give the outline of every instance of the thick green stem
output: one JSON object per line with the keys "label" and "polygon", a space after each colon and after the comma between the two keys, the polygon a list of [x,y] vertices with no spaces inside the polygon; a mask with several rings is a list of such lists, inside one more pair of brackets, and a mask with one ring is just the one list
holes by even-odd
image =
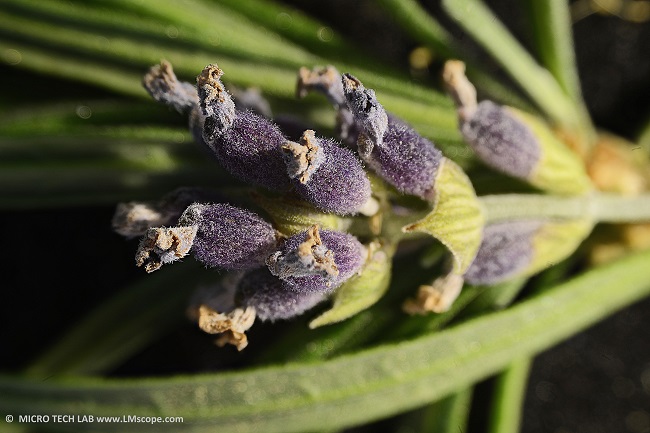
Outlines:
{"label": "thick green stem", "polygon": [[490,416],[489,433],[518,433],[520,430],[521,416],[529,373],[532,362],[532,358],[525,357],[513,361],[496,379],[496,387],[493,398],[493,404]]}
{"label": "thick green stem", "polygon": [[488,221],[492,222],[512,219],[533,218],[586,218],[603,223],[624,223],[644,221],[650,220],[650,194],[647,194],[631,197],[600,193],[594,193],[589,195],[569,197],[535,194],[520,194],[492,195],[479,197],[486,211]]}

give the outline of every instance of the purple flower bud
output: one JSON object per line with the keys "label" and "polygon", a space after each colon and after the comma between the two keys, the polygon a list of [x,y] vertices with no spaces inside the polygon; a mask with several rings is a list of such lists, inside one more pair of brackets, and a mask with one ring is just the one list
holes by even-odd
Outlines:
{"label": "purple flower bud", "polygon": [[356,150],[359,130],[352,113],[348,107],[347,100],[343,89],[342,78],[336,67],[328,66],[324,68],[318,66],[312,70],[303,67],[299,71],[299,76],[297,84],[297,96],[301,98],[305,97],[310,91],[314,91],[324,94],[337,111],[336,124],[336,131],[338,136],[344,144],[355,150]]}
{"label": "purple flower bud", "polygon": [[344,92],[340,73],[332,66],[323,67],[317,67],[312,70],[304,67],[300,68],[296,94],[299,98],[303,98],[311,91],[316,91],[325,95],[333,106],[338,107],[347,108],[347,104]]}
{"label": "purple flower bud", "polygon": [[199,100],[197,91],[194,85],[188,82],[183,82],[179,81],[173,71],[171,64],[163,60],[160,65],[153,66],[143,78],[143,85],[150,95],[157,101],[163,103],[172,107],[180,113],[189,115],[189,128],[195,141],[200,144],[205,144],[202,133],[202,119],[200,115]]}
{"label": "purple flower bud", "polygon": [[487,165],[497,170],[515,177],[526,180],[531,176],[541,157],[540,143],[530,129],[521,121],[517,119],[505,108],[487,100],[477,104],[476,89],[465,75],[465,66],[463,62],[453,60],[446,62],[443,72],[443,78],[448,91],[454,100],[458,108],[459,126],[464,139],[469,144],[480,159]]}
{"label": "purple flower bud", "polygon": [[180,113],[187,113],[198,105],[198,97],[196,88],[191,84],[187,82],[180,82],[174,73],[171,64],[163,60],[160,65],[153,66],[143,78],[143,85],[150,95],[157,101],[163,103],[172,107]]}
{"label": "purple flower bud", "polygon": [[269,120],[250,111],[238,111],[220,80],[222,72],[216,65],[208,65],[197,78],[198,90],[202,115],[203,138],[212,150],[223,167],[242,180],[273,190],[286,190],[289,186],[289,180],[286,175],[286,168],[283,161],[280,147],[286,140],[279,128]]}
{"label": "purple flower bud", "polygon": [[226,204],[203,204],[195,203],[188,207],[179,219],[179,224],[183,226],[193,226],[197,227],[196,235],[192,245],[192,253],[195,258],[209,267],[216,267],[226,269],[251,269],[263,265],[266,259],[277,246],[278,239],[276,232],[271,225],[252,212]]}
{"label": "purple flower bud", "polygon": [[490,224],[485,227],[483,240],[476,257],[464,276],[468,283],[478,285],[492,285],[508,279],[515,276],[530,264],[534,256],[533,237],[543,224],[539,221],[531,220],[522,221],[508,221]]}
{"label": "purple flower bud", "polygon": [[112,220],[112,228],[119,234],[130,238],[143,235],[150,228],[164,226],[175,225],[183,211],[191,204],[195,202],[213,202],[221,200],[221,196],[213,191],[202,188],[183,187],[179,188],[164,196],[161,200],[154,202],[131,202],[118,204],[116,211]]}
{"label": "purple flower bud", "polygon": [[254,307],[258,317],[263,321],[272,321],[282,319],[288,319],[299,315],[312,308],[327,297],[326,293],[313,292],[298,292],[287,287],[285,283],[270,273],[266,267],[247,273],[239,283],[235,297],[237,304],[243,307]]}
{"label": "purple flower bud", "polygon": [[314,226],[309,229],[287,239],[281,249],[272,254],[267,260],[267,264],[272,274],[283,280],[286,286],[292,290],[303,292],[330,293],[353,275],[360,271],[367,257],[367,252],[364,246],[352,235],[340,232],[327,230],[319,231],[318,226]]}
{"label": "purple flower bud", "polygon": [[460,130],[465,140],[485,164],[501,172],[523,180],[541,189],[561,194],[583,194],[593,189],[592,182],[585,170],[584,162],[542,121],[534,116],[509,107],[500,106],[490,101],[483,101],[477,104],[475,88],[465,75],[465,65],[459,61],[448,61],[445,65],[443,76],[446,85],[457,106]]}
{"label": "purple flower bud", "polygon": [[343,75],[343,85],[349,106],[361,130],[358,142],[358,151],[363,160],[378,174],[401,192],[418,196],[425,199],[432,199],[435,180],[443,155],[429,140],[422,137],[406,123],[391,115],[387,115],[372,90],[366,90],[358,80],[348,74]]}
{"label": "purple flower bud", "polygon": [[541,147],[537,139],[532,132],[524,123],[517,119],[505,108],[487,100],[479,103],[476,109],[470,117],[466,118],[461,117],[460,124],[461,133],[477,155],[489,166],[512,176],[526,180],[530,177],[540,160],[541,156]]}
{"label": "purple flower bud", "polygon": [[365,88],[359,80],[349,74],[343,74],[342,79],[343,90],[347,101],[348,107],[352,113],[359,129],[368,138],[365,143],[364,147],[359,146],[359,153],[363,159],[369,156],[373,149],[373,146],[381,146],[383,141],[384,135],[388,126],[388,116],[382,105],[377,100],[374,90]]}
{"label": "purple flower bud", "polygon": [[358,213],[371,198],[371,190],[369,181],[359,161],[351,151],[337,146],[333,141],[315,137],[314,130],[305,130],[299,143],[288,141],[282,147],[289,177],[293,179],[295,190],[300,196],[321,210],[342,215]]}

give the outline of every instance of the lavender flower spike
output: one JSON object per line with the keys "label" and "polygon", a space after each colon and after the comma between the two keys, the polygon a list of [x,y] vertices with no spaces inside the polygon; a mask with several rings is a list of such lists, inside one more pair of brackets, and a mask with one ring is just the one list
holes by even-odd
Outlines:
{"label": "lavender flower spike", "polygon": [[267,256],[277,247],[278,235],[271,225],[252,212],[226,204],[203,204],[195,203],[188,207],[179,219],[179,224],[183,226],[193,226],[197,227],[196,235],[193,241],[192,252],[195,258],[209,267],[215,267],[232,270],[243,269],[251,269],[263,265]]}
{"label": "lavender flower spike", "polygon": [[305,231],[288,238],[281,249],[272,254],[267,260],[267,265],[272,274],[281,279],[289,289],[301,292],[330,293],[353,275],[360,271],[367,257],[367,249],[353,236],[346,233],[326,230],[320,231],[316,225]]}
{"label": "lavender flower spike", "polygon": [[266,267],[247,273],[239,283],[235,297],[236,303],[243,308],[254,308],[258,317],[263,321],[271,321],[289,319],[299,315],[310,309],[327,298],[327,294],[318,292],[298,292],[287,287],[285,283],[270,273]]}
{"label": "lavender flower spike", "polygon": [[269,120],[250,111],[239,111],[220,80],[223,73],[216,65],[208,65],[197,78],[197,86],[201,109],[199,122],[202,126],[204,140],[214,153],[222,166],[232,174],[244,181],[273,190],[288,190],[289,180],[286,175],[285,167],[282,157],[280,147],[286,140],[279,128]]}
{"label": "lavender flower spike", "polygon": [[375,97],[374,91],[365,89],[359,80],[347,74],[343,74],[342,81],[348,104],[361,131],[358,141],[358,151],[360,156],[375,172],[401,192],[417,196],[426,200],[432,200],[434,195],[434,184],[443,155],[429,140],[422,137],[406,123],[386,113]]}
{"label": "lavender flower spike", "polygon": [[306,130],[298,143],[290,141],[283,144],[282,148],[289,177],[293,179],[294,186],[297,193],[316,207],[326,212],[331,212],[342,215],[354,214],[359,212],[373,214],[376,210],[375,201],[371,197],[371,190],[369,181],[359,161],[351,151],[337,146],[333,141],[316,137],[313,130]]}

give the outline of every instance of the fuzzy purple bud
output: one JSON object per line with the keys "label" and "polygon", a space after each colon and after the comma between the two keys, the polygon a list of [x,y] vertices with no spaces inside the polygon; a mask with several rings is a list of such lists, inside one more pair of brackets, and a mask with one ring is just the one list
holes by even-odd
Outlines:
{"label": "fuzzy purple bud", "polygon": [[196,88],[191,84],[187,82],[181,82],[177,78],[170,63],[163,60],[160,65],[153,66],[143,78],[143,85],[150,95],[157,101],[163,103],[172,107],[180,113],[187,113],[198,105],[198,97]]}
{"label": "fuzzy purple bud", "polygon": [[516,275],[530,264],[534,257],[533,237],[543,224],[539,221],[527,220],[525,221],[508,221],[490,224],[485,227],[482,242],[476,257],[464,276],[468,283],[478,285],[489,285],[498,283]]}
{"label": "fuzzy purple bud", "polygon": [[352,113],[359,130],[368,137],[365,147],[360,146],[359,151],[362,158],[369,156],[372,150],[374,145],[381,146],[382,144],[384,135],[388,126],[388,116],[382,105],[377,100],[374,90],[365,88],[359,80],[349,74],[343,74],[342,79],[343,90],[347,101],[348,107]]}
{"label": "fuzzy purple bud", "polygon": [[237,304],[243,307],[254,307],[258,317],[263,321],[272,321],[291,318],[299,315],[312,308],[327,297],[326,293],[312,292],[298,292],[287,287],[285,283],[270,273],[266,267],[247,273],[239,283],[235,297]]}
{"label": "fuzzy purple bud", "polygon": [[520,120],[516,118],[505,108],[487,100],[479,103],[472,115],[465,119],[461,117],[460,124],[460,129],[464,138],[472,147],[475,153],[489,166],[515,177],[528,180],[541,159],[541,147],[538,140],[529,128]]}
{"label": "fuzzy purple bud", "polygon": [[321,210],[342,215],[354,214],[360,211],[371,198],[371,190],[369,181],[359,161],[350,150],[339,147],[333,141],[315,137],[314,130],[306,130],[298,143],[289,141],[282,146],[287,166],[287,173],[293,180],[295,191],[303,198]]}
{"label": "fuzzy purple bud", "polygon": [[286,190],[289,186],[289,180],[286,175],[286,171],[281,152],[280,147],[286,140],[279,128],[269,120],[250,111],[237,111],[233,102],[220,80],[222,72],[216,65],[208,65],[197,79],[202,115],[203,137],[216,156],[222,166],[231,173],[242,180],[273,190]]}
{"label": "fuzzy purple bud", "polygon": [[366,161],[370,167],[384,179],[401,192],[408,194],[415,195],[424,199],[429,199],[433,196],[435,179],[443,157],[442,152],[434,146],[432,142],[421,136],[408,124],[393,116],[388,116],[388,127],[384,136],[382,145],[374,146],[372,151]]}
{"label": "fuzzy purple bud", "polygon": [[267,260],[267,264],[272,274],[278,277],[285,282],[286,286],[293,290],[303,292],[330,293],[353,275],[360,271],[367,257],[367,252],[364,246],[352,235],[340,232],[327,230],[319,231],[318,226],[314,226],[309,229],[293,236],[286,240],[282,248],[271,255]]}
{"label": "fuzzy purple bud", "polygon": [[340,74],[334,66],[328,66],[324,68],[318,67],[311,70],[304,67],[300,67],[296,93],[299,98],[303,98],[311,91],[315,91],[325,95],[332,105],[336,107],[347,108],[347,105]]}
{"label": "fuzzy purple bud", "polygon": [[186,226],[196,226],[197,230],[191,251],[195,258],[209,267],[216,267],[226,269],[251,269],[263,265],[266,258],[277,246],[277,239],[276,232],[271,225],[252,212],[226,204],[201,204],[195,203],[187,208],[179,220],[179,224]]}
{"label": "fuzzy purple bud", "polygon": [[205,144],[202,132],[202,117],[200,114],[199,99],[196,87],[192,83],[179,81],[173,71],[171,64],[163,60],[160,65],[153,66],[143,78],[143,85],[149,94],[157,101],[165,104],[173,108],[183,114],[188,114],[189,118],[189,128],[195,141],[201,145]]}
{"label": "fuzzy purple bud", "polygon": [[301,98],[305,97],[310,91],[314,91],[324,94],[328,100],[337,110],[336,125],[336,131],[338,136],[344,144],[356,151],[359,130],[354,117],[349,108],[343,87],[342,79],[341,75],[336,68],[330,65],[324,68],[318,67],[311,70],[304,67],[299,70],[297,86],[297,96]]}
{"label": "fuzzy purple bud", "polygon": [[183,211],[191,204],[195,202],[213,202],[221,200],[221,196],[215,192],[207,189],[194,187],[179,188],[164,196],[161,200],[154,202],[131,202],[118,204],[117,208],[112,221],[112,228],[119,234],[129,238],[143,235],[150,228],[155,227],[175,225]]}
{"label": "fuzzy purple bud", "polygon": [[381,177],[401,192],[429,199],[433,198],[434,185],[437,172],[443,157],[441,152],[428,140],[421,136],[407,124],[394,116],[388,115],[377,100],[373,91],[364,88],[358,79],[344,73],[342,80],[349,106],[361,131],[358,140],[358,151],[363,160]]}

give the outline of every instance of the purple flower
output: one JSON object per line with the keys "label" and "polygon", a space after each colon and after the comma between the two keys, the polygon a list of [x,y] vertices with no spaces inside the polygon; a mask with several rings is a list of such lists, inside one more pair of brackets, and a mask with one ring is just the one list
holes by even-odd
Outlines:
{"label": "purple flower", "polygon": [[467,118],[460,117],[460,129],[464,138],[483,162],[493,168],[515,177],[525,180],[529,178],[540,161],[541,155],[541,148],[538,140],[524,123],[517,119],[505,108],[490,101],[481,101],[472,115]]}
{"label": "purple flower", "polygon": [[152,66],[143,79],[143,85],[150,95],[157,101],[163,103],[172,107],[182,114],[188,113],[193,109],[198,106],[198,97],[196,88],[191,83],[179,81],[176,76],[170,63],[163,60],[160,65]]}
{"label": "purple flower", "polygon": [[336,68],[331,65],[326,67],[317,67],[311,70],[304,67],[299,69],[299,75],[297,85],[297,96],[301,98],[305,97],[310,91],[314,91],[324,94],[328,100],[337,110],[336,127],[336,131],[338,136],[345,144],[355,150],[359,131],[352,113],[348,107],[347,101],[344,93],[340,74]]}
{"label": "purple flower", "polygon": [[196,235],[193,242],[191,251],[195,258],[209,267],[216,267],[226,269],[251,269],[263,265],[266,258],[277,248],[278,236],[272,226],[254,213],[228,204],[203,204],[195,203],[188,207],[179,219],[179,224],[183,226],[193,226],[197,227]]}
{"label": "purple flower", "polygon": [[271,321],[291,318],[299,315],[312,308],[327,298],[327,294],[318,292],[300,292],[290,289],[283,281],[271,274],[267,268],[261,268],[247,273],[239,283],[235,297],[237,305],[255,308],[256,314],[262,321]]}
{"label": "purple flower", "polygon": [[468,283],[478,285],[492,285],[508,279],[515,276],[530,264],[534,256],[533,237],[543,224],[539,221],[533,220],[525,220],[521,221],[508,221],[490,224],[485,227],[483,240],[476,257],[463,277]]}
{"label": "purple flower", "polygon": [[143,85],[149,94],[157,101],[165,104],[173,108],[182,114],[187,114],[189,117],[189,128],[195,141],[200,144],[204,145],[198,95],[196,87],[192,84],[188,82],[181,82],[177,78],[170,63],[163,60],[160,65],[153,66],[143,78]]}
{"label": "purple flower", "polygon": [[319,231],[318,226],[314,226],[309,229],[288,238],[280,250],[269,256],[266,263],[272,274],[281,279],[289,289],[301,292],[330,293],[353,275],[360,271],[367,257],[366,248],[352,235],[340,232],[327,230]]}
{"label": "purple flower", "polygon": [[289,177],[293,179],[295,191],[303,198],[321,210],[342,215],[353,214],[361,211],[371,198],[370,184],[360,162],[350,150],[339,147],[333,141],[321,138],[317,138],[312,130],[306,130],[299,143],[288,141],[282,147]]}
{"label": "purple flower", "polygon": [[202,126],[204,140],[213,151],[222,166],[232,174],[244,181],[273,190],[286,190],[290,186],[280,148],[286,140],[279,128],[269,120],[250,111],[242,111],[236,110],[234,103],[220,80],[222,72],[216,65],[208,65],[197,78],[197,84],[202,117],[199,122]]}
{"label": "purple flower", "polygon": [[387,115],[372,90],[365,89],[360,81],[345,73],[342,78],[344,91],[350,108],[361,131],[358,141],[358,151],[363,160],[378,174],[401,192],[429,199],[433,198],[435,178],[443,156],[441,152],[428,140],[422,137],[406,123],[391,115]]}
{"label": "purple flower", "polygon": [[212,202],[221,200],[221,196],[215,192],[204,188],[192,187],[181,187],[166,195],[161,200],[154,202],[130,202],[118,204],[112,222],[113,229],[119,234],[129,238],[141,236],[150,228],[164,226],[175,225],[183,211],[191,204],[195,202]]}

